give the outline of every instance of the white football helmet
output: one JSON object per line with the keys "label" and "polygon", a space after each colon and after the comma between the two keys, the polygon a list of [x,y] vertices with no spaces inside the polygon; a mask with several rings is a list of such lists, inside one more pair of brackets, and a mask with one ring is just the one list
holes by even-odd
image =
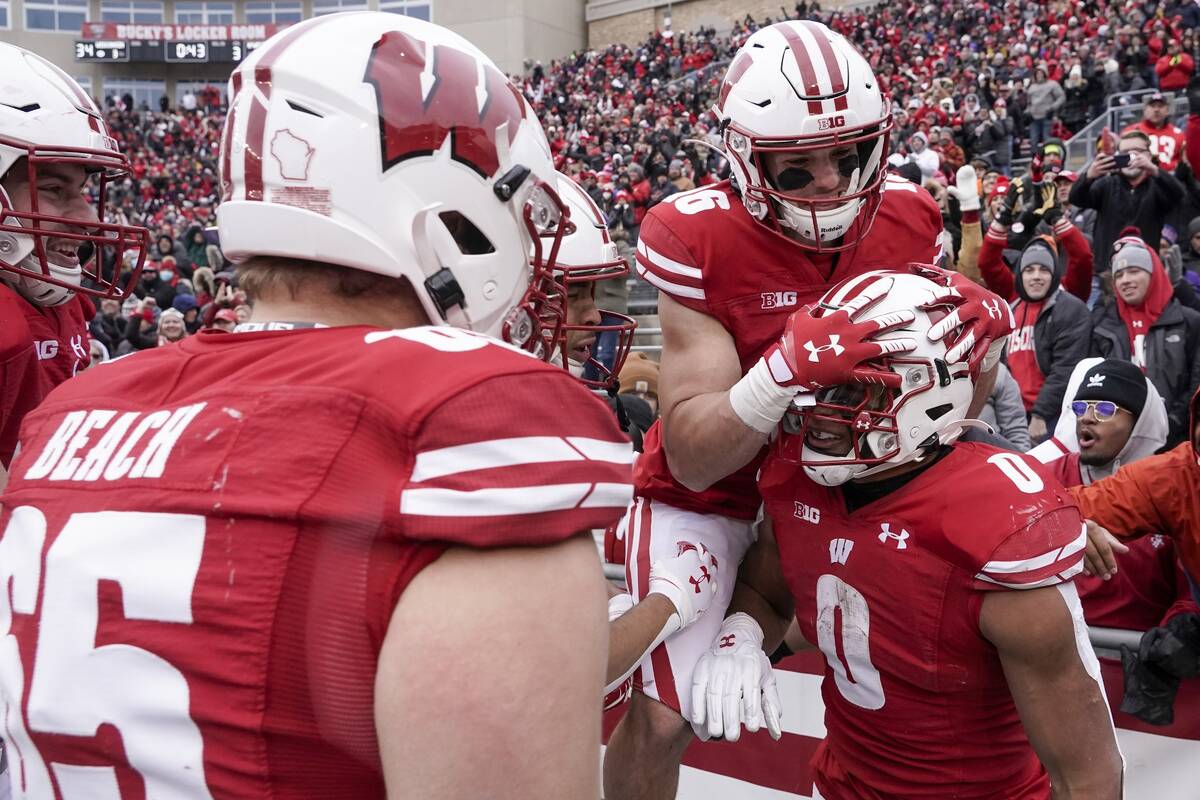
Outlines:
{"label": "white football helmet", "polygon": [[[868,233],[881,200],[892,121],[887,102],[867,61],[845,37],[814,21],[783,21],[758,30],[744,43],[727,70],[714,112],[719,117],[725,151],[748,213],[776,232],[788,229],[796,235],[788,240],[820,253],[851,248]],[[794,154],[852,146],[853,154],[840,160],[839,169],[850,185],[842,195],[800,197],[777,184],[766,167],[765,154]]]}
{"label": "white football helmet", "polygon": [[[941,287],[925,278],[902,270],[876,270],[847,279],[827,292],[816,308],[834,311],[876,281],[887,281],[887,295],[869,310],[873,317],[914,309],[917,319],[906,327],[879,334],[876,339],[911,338],[918,343],[915,351],[881,358],[878,366],[895,372],[901,379],[900,389],[854,384],[829,387],[792,404],[775,445],[777,454],[788,461],[801,464],[812,480],[832,487],[925,458],[939,446],[952,443],[960,434],[975,390],[967,362],[947,363],[947,346],[944,341],[929,342],[928,330],[952,310],[949,306],[924,309]],[[811,448],[808,435],[829,435],[832,425],[849,428],[849,451],[844,455],[831,455]]]}
{"label": "white football helmet", "polygon": [[[98,190],[93,218],[61,216],[39,210],[38,191],[29,191],[28,208],[19,208],[4,186],[0,186],[0,279],[36,305],[53,306],[67,302],[77,292],[120,299],[128,295],[137,281],[148,247],[149,234],[145,228],[104,222],[105,201],[109,182],[125,178],[130,164],[108,132],[103,116],[84,90],[61,70],[37,54],[0,41],[0,179],[16,167],[27,172],[28,187],[37,187],[54,165],[82,166],[96,181],[87,188]],[[135,254],[133,270],[121,281],[120,268],[129,253]],[[106,277],[104,263],[112,270]]]}
{"label": "white football helmet", "polygon": [[[574,285],[584,285],[593,292],[596,282],[613,278],[622,278],[629,274],[628,263],[619,256],[616,244],[612,241],[603,215],[590,196],[569,176],[558,172],[557,179],[558,193],[570,212],[555,263],[555,271],[568,291]],[[552,348],[556,354],[551,359],[569,369],[573,375],[591,388],[606,389],[613,387],[632,345],[636,322],[628,315],[600,309],[600,323],[594,324],[572,320],[569,307],[568,315]],[[596,358],[595,339],[585,364],[570,358],[568,340],[571,334],[590,334],[599,337],[609,333],[615,335],[612,364],[606,364]]]}
{"label": "white football helmet", "polygon": [[446,324],[487,334],[544,356],[545,329],[559,326],[564,310],[551,268],[562,234],[563,205],[557,195],[549,145],[528,103],[489,58],[462,37],[439,26],[393,13],[357,13],[320,16],[287,28],[256,49],[231,76],[231,103],[223,135],[221,176],[224,200],[217,212],[221,249],[236,264],[256,255],[279,256],[332,264],[409,280],[433,324]]}

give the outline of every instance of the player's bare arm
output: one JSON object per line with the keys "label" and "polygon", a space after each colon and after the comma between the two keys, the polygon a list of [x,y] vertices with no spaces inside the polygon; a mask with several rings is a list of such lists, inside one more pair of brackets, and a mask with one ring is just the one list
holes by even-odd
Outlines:
{"label": "player's bare arm", "polygon": [[[716,593],[718,562],[705,546],[679,541],[677,556],[657,561],[651,566],[648,583],[649,591],[643,600],[613,620],[614,606],[610,598],[610,646],[606,692],[611,691],[621,684],[646,655],[672,634],[689,626],[707,611]],[[633,602],[626,594],[626,603]]]}
{"label": "player's bare arm", "polygon": [[794,619],[795,607],[793,596],[784,579],[772,525],[768,517],[759,523],[757,540],[749,549],[738,571],[738,577],[730,607],[730,613],[743,612],[753,617],[764,630],[764,650],[769,654],[779,647]]}
{"label": "player's bare arm", "polygon": [[997,649],[1013,697],[1030,742],[1050,776],[1055,800],[1079,799],[1104,800],[1121,798],[1123,763],[1099,678],[1099,666],[1091,650],[1074,584],[1020,591],[988,593],[980,611],[980,631]]}
{"label": "player's bare arm", "polygon": [[675,478],[690,489],[699,492],[752,460],[767,441],[767,436],[749,427],[734,412],[728,398],[729,389],[742,377],[739,361],[733,338],[715,318],[690,309],[672,300],[664,292],[659,299],[659,314],[663,338],[660,379],[660,399],[668,463]]}
{"label": "player's bare arm", "polygon": [[[594,800],[599,794],[599,775],[595,763],[600,744],[600,691],[603,685],[608,637],[603,579],[590,536],[581,535],[554,547],[489,550],[451,549],[412,580],[396,608],[379,658],[375,710],[381,757],[390,798],[429,797],[441,800],[545,797]],[[514,620],[537,620],[535,627],[515,625]],[[497,591],[497,587],[515,587],[521,591]]]}

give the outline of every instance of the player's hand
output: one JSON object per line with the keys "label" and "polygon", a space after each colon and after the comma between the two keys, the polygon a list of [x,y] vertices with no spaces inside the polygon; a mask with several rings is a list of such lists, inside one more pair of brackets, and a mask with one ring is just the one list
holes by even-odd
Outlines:
{"label": "player's hand", "polygon": [[1088,539],[1085,553],[1083,570],[1085,574],[1108,580],[1118,571],[1114,553],[1120,554],[1129,553],[1129,548],[1123,544],[1106,529],[1092,520],[1086,520],[1087,534]]}
{"label": "player's hand", "polygon": [[681,629],[693,623],[708,610],[716,591],[717,560],[704,545],[681,541],[678,545],[679,553],[675,558],[657,561],[651,566],[648,593],[658,593],[667,597],[675,607],[679,617]]}
{"label": "player's hand", "polygon": [[781,737],[781,705],[770,661],[763,649],[763,631],[757,622],[746,613],[737,613],[726,619],[710,651],[702,656],[695,669],[692,691],[692,725],[702,740],[720,736],[731,742],[739,739],[743,724],[748,732],[756,732],[765,724],[772,738],[778,741]]}
{"label": "player's hand", "polygon": [[909,352],[916,348],[916,341],[908,338],[877,340],[878,335],[907,325],[915,321],[915,313],[908,310],[890,313],[873,318],[867,317],[867,311],[885,297],[891,285],[890,280],[877,280],[846,304],[836,308],[813,306],[798,310],[791,315],[780,340],[765,352],[764,357],[775,383],[805,391],[849,383],[870,383],[899,388],[901,377],[892,371],[870,366],[870,362],[886,355]]}
{"label": "player's hand", "polygon": [[954,310],[931,327],[928,333],[930,341],[945,341],[949,346],[946,360],[951,364],[967,360],[974,378],[993,367],[998,360],[1007,337],[1016,328],[1011,308],[998,296],[959,273],[946,271],[930,265],[909,264],[910,270],[939,284],[942,288],[924,308],[950,304]]}
{"label": "player's hand", "polygon": [[965,165],[957,170],[955,185],[948,187],[947,192],[956,199],[962,212],[979,211],[981,204],[978,189],[976,172],[971,165]]}

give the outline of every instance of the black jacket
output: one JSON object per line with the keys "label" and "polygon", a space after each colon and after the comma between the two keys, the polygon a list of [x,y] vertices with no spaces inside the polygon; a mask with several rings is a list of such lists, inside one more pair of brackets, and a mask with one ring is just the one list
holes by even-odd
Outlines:
{"label": "black jacket", "polygon": [[[1047,428],[1052,431],[1061,411],[1062,403],[1071,374],[1079,361],[1087,356],[1092,333],[1092,322],[1088,308],[1083,301],[1066,291],[1059,288],[1046,302],[1034,325],[1034,348],[1038,366],[1044,376],[1044,383],[1030,412],[1047,421]],[[1019,318],[1022,299],[1012,303],[1014,314]]]}
{"label": "black jacket", "polygon": [[1093,235],[1094,268],[1096,273],[1108,272],[1114,243],[1123,229],[1132,225],[1140,231],[1141,238],[1157,251],[1164,221],[1184,197],[1184,188],[1174,176],[1160,171],[1156,176],[1146,179],[1134,188],[1122,174],[1114,173],[1095,179],[1088,179],[1085,173],[1072,187],[1069,196],[1070,204],[1080,209],[1095,208],[1098,212]]}
{"label": "black jacket", "polygon": [[[1147,334],[1145,343],[1146,373],[1166,403],[1170,428],[1167,446],[1173,447],[1188,438],[1189,402],[1200,384],[1200,312],[1184,307],[1176,300],[1172,299]],[[1126,328],[1119,315],[1116,302],[1094,308],[1091,356],[1131,360],[1130,339]]]}

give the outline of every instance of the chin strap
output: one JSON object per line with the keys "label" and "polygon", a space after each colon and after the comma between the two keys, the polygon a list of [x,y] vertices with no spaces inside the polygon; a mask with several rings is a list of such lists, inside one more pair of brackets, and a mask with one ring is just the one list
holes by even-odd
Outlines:
{"label": "chin strap", "polygon": [[972,429],[977,429],[985,431],[991,435],[995,435],[996,431],[990,424],[978,419],[964,419],[950,424],[939,433],[939,444],[950,444],[967,430]]}

